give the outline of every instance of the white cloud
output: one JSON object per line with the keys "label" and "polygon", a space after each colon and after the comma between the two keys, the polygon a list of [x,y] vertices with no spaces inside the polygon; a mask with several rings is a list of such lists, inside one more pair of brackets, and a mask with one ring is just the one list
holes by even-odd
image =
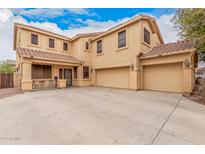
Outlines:
{"label": "white cloud", "polygon": [[[26,20],[21,17],[18,16],[18,17],[13,16],[12,12],[8,9],[0,9],[0,60],[13,59],[15,59],[15,52],[13,50],[13,23],[15,22],[26,23]],[[4,18],[1,18],[2,17]]]}
{"label": "white cloud", "polygon": [[157,22],[159,26],[159,28],[165,41],[165,43],[174,42],[180,39],[180,38],[176,29],[172,27],[175,25],[171,22],[171,20],[174,15],[175,14],[168,14],[170,15],[165,14],[163,15],[161,15],[157,20]]}
{"label": "white cloud", "polygon": [[52,8],[53,9],[47,8],[42,8],[28,9],[24,9],[19,8],[15,9],[12,9],[12,12],[15,14],[31,18],[32,19],[44,19],[57,17],[62,16],[67,14],[76,15],[80,15],[95,16],[96,14],[88,9],[80,8],[72,8],[68,9]]}
{"label": "white cloud", "polygon": [[[13,51],[13,25],[15,22],[27,24],[57,33],[63,35],[67,36],[72,37],[77,34],[82,33],[104,31],[116,25],[126,21],[130,19],[130,17],[127,17],[119,20],[113,21],[114,20],[103,21],[87,20],[83,21],[82,19],[78,18],[75,19],[80,23],[83,23],[85,26],[77,28],[75,26],[71,26],[64,30],[61,29],[56,23],[46,22],[30,22],[26,21],[23,17],[19,16],[14,16],[11,10],[9,9],[0,9],[0,60],[5,59],[3,60],[10,59],[15,59],[15,51]],[[165,42],[171,42],[175,41],[180,38],[177,35],[177,31],[172,28],[173,24],[169,21],[173,15],[162,15],[161,17],[157,19],[157,20]]]}

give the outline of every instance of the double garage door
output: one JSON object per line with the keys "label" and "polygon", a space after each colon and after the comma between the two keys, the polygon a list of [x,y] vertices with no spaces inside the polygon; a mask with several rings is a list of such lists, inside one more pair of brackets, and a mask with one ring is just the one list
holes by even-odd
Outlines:
{"label": "double garage door", "polygon": [[144,81],[144,89],[147,90],[155,90],[173,92],[182,92],[182,72],[183,66],[182,68],[182,63],[174,63],[170,64],[164,64],[156,65],[144,66],[144,73],[143,77]]}
{"label": "double garage door", "polygon": [[[182,63],[173,63],[169,64],[149,65],[143,67],[143,88],[146,90],[156,90],[160,91],[177,92],[182,92],[182,81],[183,73],[182,75],[183,68]],[[108,87],[120,88],[129,89],[129,69],[128,67],[124,67],[122,68],[102,69],[96,71],[96,84],[97,86]]]}
{"label": "double garage door", "polygon": [[97,86],[108,87],[121,88],[128,89],[129,87],[129,68],[127,67],[120,67],[122,68],[117,68],[101,69],[96,71],[96,84]]}

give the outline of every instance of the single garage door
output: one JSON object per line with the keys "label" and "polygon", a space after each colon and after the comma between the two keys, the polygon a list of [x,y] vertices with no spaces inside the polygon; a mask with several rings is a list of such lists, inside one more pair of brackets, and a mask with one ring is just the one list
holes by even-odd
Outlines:
{"label": "single garage door", "polygon": [[129,68],[127,67],[122,67],[124,68],[119,68],[105,69],[101,69],[96,71],[96,85],[99,86],[108,87],[123,88],[128,89],[129,85]]}
{"label": "single garage door", "polygon": [[182,63],[173,63],[171,64],[165,64],[159,65],[145,66],[144,69],[144,89],[147,90],[155,90],[173,92],[182,92]]}

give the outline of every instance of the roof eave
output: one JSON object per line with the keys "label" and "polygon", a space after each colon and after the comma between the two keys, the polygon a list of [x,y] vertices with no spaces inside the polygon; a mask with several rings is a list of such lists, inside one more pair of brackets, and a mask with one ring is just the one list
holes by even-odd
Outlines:
{"label": "roof eave", "polygon": [[140,20],[147,20],[153,22],[155,27],[156,27],[156,31],[159,37],[161,43],[164,44],[164,41],[158,26],[156,21],[153,17],[146,15],[142,15],[144,14],[137,16],[136,18],[132,19],[131,20],[124,23],[123,22],[121,26],[120,24],[120,26],[113,29],[109,30],[106,32],[90,40],[91,42],[96,40],[102,37],[114,32],[119,30],[127,26],[136,22]]}
{"label": "roof eave", "polygon": [[39,28],[32,26],[22,24],[18,23],[14,23],[14,26],[17,27],[24,29],[26,29],[36,32],[43,34],[48,35],[62,39],[67,41],[71,41],[72,39],[66,36],[62,35],[49,31]]}
{"label": "roof eave", "polygon": [[81,64],[84,62],[82,61],[77,61],[79,62],[75,61],[72,61],[60,60],[46,58],[42,58],[38,57],[27,56],[19,54],[21,56],[19,57],[25,58],[34,59],[41,60],[45,60],[59,62],[69,63],[76,64]]}
{"label": "roof eave", "polygon": [[141,15],[137,16],[136,18],[132,19],[131,20],[126,22],[127,23],[122,23],[122,25],[119,25],[119,27],[114,28],[110,30],[109,30],[106,32],[90,40],[91,42],[100,38],[114,32],[119,30],[120,29],[121,29],[135,22],[144,18],[148,18]]}

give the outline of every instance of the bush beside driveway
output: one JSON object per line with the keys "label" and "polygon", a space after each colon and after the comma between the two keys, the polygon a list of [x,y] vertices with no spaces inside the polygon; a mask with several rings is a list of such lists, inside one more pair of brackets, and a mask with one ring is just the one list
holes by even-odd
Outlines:
{"label": "bush beside driveway", "polygon": [[205,120],[205,107],[187,99],[176,93],[172,93],[145,91],[134,91],[105,88],[87,87],[85,88],[71,88],[59,90],[50,90],[46,91],[30,92],[14,96],[0,100],[0,144],[205,144]]}

